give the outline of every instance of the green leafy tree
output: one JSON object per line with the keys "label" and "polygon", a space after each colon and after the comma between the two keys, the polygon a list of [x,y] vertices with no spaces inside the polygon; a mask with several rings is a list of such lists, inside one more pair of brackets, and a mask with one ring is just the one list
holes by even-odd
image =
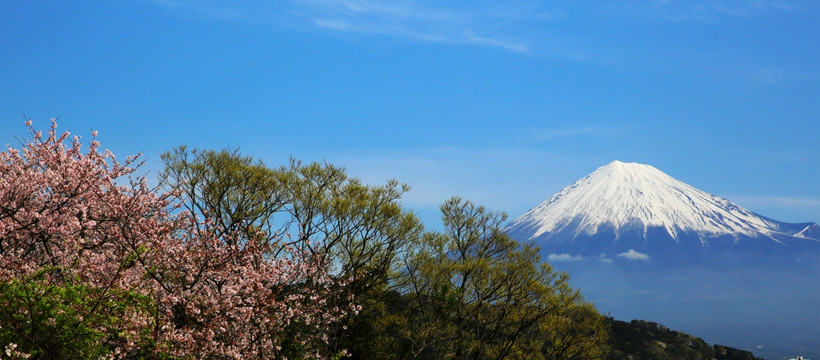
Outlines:
{"label": "green leafy tree", "polygon": [[124,330],[134,325],[129,324],[129,315],[135,312],[151,314],[153,302],[149,297],[137,293],[115,289],[103,289],[87,285],[78,277],[56,282],[51,278],[60,268],[44,268],[23,279],[13,279],[0,283],[0,321],[4,326],[0,328],[0,344],[13,344],[16,349],[25,349],[30,359],[94,359],[108,356],[112,350],[129,341],[141,341],[144,347],[149,345],[150,328],[141,328],[141,339],[128,339]]}
{"label": "green leafy tree", "polygon": [[357,178],[350,178],[343,168],[328,164],[316,163],[304,164],[292,159],[289,168],[279,170],[284,174],[284,188],[288,195],[288,203],[285,207],[288,214],[292,232],[310,246],[309,251],[327,256],[339,266],[339,277],[350,279],[346,287],[362,310],[356,317],[350,316],[339,328],[331,344],[333,353],[347,348],[354,358],[361,358],[382,352],[379,345],[389,342],[389,327],[394,326],[390,312],[398,298],[389,290],[397,272],[399,255],[406,252],[408,244],[421,235],[422,226],[415,214],[401,208],[400,198],[410,187],[392,179],[382,186],[365,185]]}
{"label": "green leafy tree", "polygon": [[[391,179],[382,186],[368,185],[346,174],[344,168],[317,162],[305,164],[293,159],[286,167],[270,168],[260,161],[239,154],[238,150],[193,150],[180,146],[161,156],[165,162],[164,176],[171,187],[184,189],[180,194],[187,209],[213,219],[225,229],[249,237],[261,231],[276,250],[296,244],[313,254],[325,257],[337,267],[336,278],[345,280],[345,289],[362,308],[358,316],[350,316],[343,320],[329,341],[328,353],[334,354],[346,348],[356,357],[377,352],[372,346],[385,341],[386,327],[391,325],[388,314],[398,297],[389,291],[390,285],[397,273],[399,255],[405,252],[407,245],[420,235],[423,228],[416,215],[401,208],[400,198],[410,187]],[[349,299],[336,299],[340,306],[347,303]]]}
{"label": "green leafy tree", "polygon": [[289,169],[279,170],[284,173],[284,188],[288,195],[288,204],[284,207],[290,216],[293,232],[311,244],[311,251],[329,255],[340,265],[342,274],[354,277],[351,287],[356,287],[354,293],[364,292],[375,287],[382,287],[389,282],[395,271],[397,255],[404,251],[407,244],[421,233],[422,227],[416,215],[401,208],[400,197],[409,190],[409,186],[392,180],[381,186],[364,185],[358,178],[348,177],[343,168],[327,164],[315,163],[306,165],[292,159]]}
{"label": "green leafy tree", "polygon": [[606,320],[591,303],[582,301],[576,290],[569,293],[559,293],[558,298],[563,304],[556,313],[552,314],[539,323],[539,327],[533,338],[536,344],[540,343],[540,353],[545,360],[575,359],[603,359],[610,350],[607,344],[609,330]]}
{"label": "green leafy tree", "polygon": [[[451,199],[441,206],[444,231],[425,233],[415,214],[401,208],[400,199],[409,187],[394,180],[379,186],[368,185],[348,175],[343,168],[324,163],[302,163],[294,159],[286,166],[270,169],[260,161],[240,155],[237,150],[207,151],[179,147],[162,156],[166,163],[165,175],[172,187],[184,189],[181,194],[188,210],[212,219],[225,229],[249,237],[262,231],[276,250],[296,243],[310,253],[324,257],[336,266],[335,278],[344,280],[345,289],[362,308],[358,315],[345,317],[328,340],[327,354],[332,355],[348,349],[354,359],[539,359],[599,358],[604,352],[607,332],[598,312],[569,286],[567,275],[555,271],[540,259],[539,250],[531,244],[520,244],[499,230],[507,217],[458,198]],[[350,299],[329,299],[344,304]]]}
{"label": "green leafy tree", "polygon": [[160,176],[170,188],[178,191],[185,209],[196,215],[213,220],[211,229],[220,232],[216,235],[233,234],[242,235],[228,237],[236,240],[255,238],[262,232],[269,242],[277,240],[283,233],[282,224],[275,224],[273,215],[284,207],[286,200],[280,173],[265,166],[263,162],[249,157],[240,155],[237,149],[228,149],[219,151],[211,150],[188,149],[187,146],[179,146],[161,156],[165,166]]}
{"label": "green leafy tree", "polygon": [[549,264],[542,263],[537,248],[530,244],[522,244],[510,238],[499,229],[507,217],[502,213],[495,213],[457,197],[449,200],[441,206],[444,231],[440,233],[427,233],[407,259],[401,288],[407,297],[408,324],[403,333],[402,357],[417,359],[466,359],[547,358],[551,359],[600,358],[606,339],[606,331],[601,318],[590,304],[584,302],[578,292],[569,287],[567,274],[555,272]]}

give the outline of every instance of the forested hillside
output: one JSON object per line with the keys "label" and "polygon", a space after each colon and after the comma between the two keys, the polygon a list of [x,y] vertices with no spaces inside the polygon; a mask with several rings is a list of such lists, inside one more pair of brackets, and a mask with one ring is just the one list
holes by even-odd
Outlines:
{"label": "forested hillside", "polygon": [[759,360],[751,352],[718,345],[711,346],[701,339],[688,334],[669,329],[663,325],[648,321],[636,320],[629,322],[620,321],[608,318],[610,329],[610,352],[606,359],[613,360],[661,360],[665,359],[698,360]]}

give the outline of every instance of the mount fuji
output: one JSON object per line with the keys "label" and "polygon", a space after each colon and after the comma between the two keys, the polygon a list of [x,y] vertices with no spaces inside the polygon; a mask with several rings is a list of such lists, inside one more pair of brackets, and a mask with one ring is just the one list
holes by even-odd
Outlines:
{"label": "mount fuji", "polygon": [[602,312],[623,320],[647,319],[703,337],[708,341],[754,351],[755,355],[776,359],[787,359],[789,354],[797,351],[813,358],[820,357],[820,310],[820,226],[815,223],[786,223],[757,214],[730,201],[694,188],[649,165],[613,161],[570,185],[507,225],[504,231],[517,240],[534,242],[554,268],[571,274],[571,282]]}
{"label": "mount fuji", "polygon": [[815,223],[788,223],[774,220],[755,213],[725,199],[707,193],[675,179],[650,165],[613,161],[567,187],[510,223],[505,230],[511,237],[525,241],[533,241],[554,259],[598,258],[603,261],[628,260],[661,260],[667,262],[686,262],[709,258],[740,258],[777,255],[781,258],[795,259],[808,254],[815,256],[820,254],[820,226]]}

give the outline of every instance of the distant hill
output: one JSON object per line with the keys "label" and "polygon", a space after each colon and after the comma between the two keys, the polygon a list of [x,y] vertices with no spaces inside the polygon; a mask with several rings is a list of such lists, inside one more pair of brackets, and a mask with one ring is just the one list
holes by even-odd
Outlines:
{"label": "distant hill", "polygon": [[759,360],[751,352],[719,345],[710,346],[704,340],[688,334],[669,329],[660,324],[648,321],[636,320],[629,322],[620,321],[609,318],[610,328],[610,353],[607,360],[662,360],[666,359],[695,360]]}

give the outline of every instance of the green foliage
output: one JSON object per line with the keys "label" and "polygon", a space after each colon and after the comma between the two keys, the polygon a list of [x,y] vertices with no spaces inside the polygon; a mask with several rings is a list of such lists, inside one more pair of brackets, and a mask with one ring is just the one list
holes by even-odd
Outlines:
{"label": "green foliage", "polygon": [[363,294],[369,289],[387,284],[396,266],[396,257],[412,239],[417,237],[423,228],[415,214],[402,209],[399,199],[410,187],[392,180],[381,186],[364,185],[358,178],[349,178],[343,169],[329,164],[313,163],[306,165],[292,159],[289,168],[280,169],[288,201],[285,208],[291,217],[287,220],[293,223],[292,233],[313,243],[312,251],[330,255],[341,267],[341,273],[355,278],[353,285],[355,295]]}
{"label": "green foliage", "polygon": [[[370,353],[376,350],[367,344],[377,344],[372,339],[381,337],[387,326],[382,319],[385,313],[388,290],[400,266],[398,258],[422,231],[422,226],[416,215],[401,208],[400,198],[410,187],[392,179],[382,186],[364,185],[359,179],[348,176],[343,168],[324,163],[305,164],[292,159],[287,167],[269,168],[260,161],[240,155],[237,150],[189,150],[183,145],[161,156],[165,163],[164,175],[170,185],[184,189],[181,195],[188,210],[214,218],[231,231],[238,232],[248,238],[256,232],[263,232],[270,242],[278,245],[277,250],[296,243],[306,245],[311,253],[324,255],[338,270],[335,277],[346,280],[345,290],[353,295],[362,309],[358,317],[345,318],[329,343],[328,354],[338,353],[342,349],[355,349],[357,354]],[[336,299],[341,305],[348,299]]]}
{"label": "green foliage", "polygon": [[195,214],[205,216],[217,222],[225,233],[239,233],[246,239],[254,237],[258,232],[264,232],[271,241],[281,234],[272,221],[274,214],[284,206],[284,192],[282,188],[282,180],[277,172],[268,168],[260,161],[239,154],[238,150],[190,150],[185,146],[180,146],[161,155],[165,167],[161,176],[172,189],[181,189],[185,208]]}
{"label": "green foliage", "polygon": [[[392,179],[382,186],[371,186],[348,176],[343,168],[323,163],[304,164],[293,159],[286,167],[270,168],[260,161],[239,154],[237,150],[190,150],[182,146],[162,155],[165,164],[164,177],[173,188],[182,189],[181,197],[188,211],[213,219],[227,231],[249,239],[261,233],[275,246],[271,256],[279,256],[276,250],[295,243],[303,244],[310,252],[323,255],[338,268],[336,277],[346,280],[346,289],[361,307],[359,315],[345,318],[330,339],[326,354],[332,356],[347,348],[355,358],[446,358],[470,359],[535,358],[553,359],[600,358],[605,351],[606,330],[602,319],[592,305],[583,301],[579,293],[568,285],[568,275],[555,271],[541,260],[536,247],[516,242],[499,230],[507,215],[492,212],[459,198],[453,198],[441,206],[444,232],[422,234],[422,226],[414,214],[401,208],[400,198],[410,188]],[[293,357],[299,354],[299,340],[285,341],[287,352]],[[294,323],[289,328],[295,333],[300,324]],[[334,299],[341,304],[347,299]]]}
{"label": "green foliage", "polygon": [[755,357],[751,352],[734,348],[718,345],[714,345],[715,357],[716,360],[761,360]]}
{"label": "green foliage", "polygon": [[348,177],[344,169],[330,164],[316,163],[304,164],[292,159],[288,167],[268,168],[262,161],[240,155],[238,150],[190,150],[184,145],[162,155],[165,166],[162,176],[172,188],[181,188],[185,206],[190,211],[219,221],[227,232],[238,232],[248,237],[262,231],[270,241],[280,242],[282,246],[308,239],[311,251],[331,256],[341,267],[341,274],[356,278],[356,296],[371,287],[386,284],[394,268],[396,256],[407,242],[421,232],[422,226],[414,214],[401,208],[399,200],[410,187],[392,180],[381,186],[366,185],[356,178]]}
{"label": "green foliage", "polygon": [[581,301],[571,296],[558,296],[565,301],[564,306],[559,306],[557,311],[540,324],[538,335],[535,339],[542,341],[540,348],[544,359],[554,360],[563,359],[603,359],[610,349],[606,344],[610,333],[606,322],[591,303]]}
{"label": "green foliage", "polygon": [[610,340],[611,351],[607,358],[611,360],[670,359],[711,360],[758,360],[750,352],[718,345],[711,346],[701,339],[688,334],[669,329],[663,325],[652,322],[640,320],[633,320],[629,323],[610,319],[608,320],[611,333]]}
{"label": "green foliage", "polygon": [[[578,358],[601,358],[607,333],[600,317],[591,305],[584,302],[578,292],[569,287],[567,274],[555,272],[547,263],[541,263],[538,249],[530,244],[518,243],[499,230],[506,217],[503,213],[493,213],[460,198],[452,198],[441,206],[444,233],[426,233],[406,261],[402,289],[408,299],[408,326],[402,334],[405,338],[407,358],[429,359],[438,358],[471,359],[537,358],[561,359]],[[559,325],[569,332],[556,331]]]}
{"label": "green foliage", "polygon": [[[392,179],[382,186],[368,185],[348,176],[343,168],[323,163],[304,164],[293,159],[288,166],[273,169],[234,150],[189,150],[183,146],[163,155],[166,167],[164,173],[170,184],[185,189],[181,195],[190,211],[215,218],[228,228],[248,236],[262,230],[270,241],[283,247],[295,243],[305,244],[310,252],[325,255],[338,269],[336,276],[349,281],[345,286],[361,307],[359,314],[345,319],[329,340],[328,357],[349,349],[353,359],[518,359],[594,359],[603,357],[607,333],[603,317],[568,284],[568,276],[541,262],[539,250],[531,244],[521,244],[499,231],[507,217],[455,197],[441,206],[444,232],[422,233],[423,228],[414,213],[401,209],[400,198],[410,188]],[[285,347],[291,358],[299,353],[297,338]]]}
{"label": "green foliage", "polygon": [[[26,279],[11,279],[0,283],[0,344],[17,344],[17,351],[31,355],[30,359],[93,359],[113,352],[125,342],[142,342],[145,338],[127,338],[125,334],[117,329],[126,329],[130,317],[137,313],[149,313],[152,308],[151,300],[139,294],[113,289],[103,289],[85,285],[78,278],[63,280],[61,284],[56,284],[51,278],[66,276],[57,268],[44,268]],[[143,331],[149,331],[151,327],[145,326]]]}
{"label": "green foliage", "polygon": [[327,164],[316,163],[304,164],[292,159],[289,167],[278,169],[286,193],[287,203],[284,208],[288,215],[289,229],[301,239],[309,239],[310,251],[326,255],[339,268],[338,277],[349,280],[346,288],[362,308],[358,316],[345,319],[331,341],[330,352],[334,353],[348,348],[354,357],[378,352],[378,346],[386,341],[385,336],[390,325],[386,312],[389,307],[389,288],[400,265],[397,260],[399,255],[406,252],[407,246],[422,232],[422,225],[414,214],[401,208],[399,200],[409,187],[392,179],[380,187],[363,184],[359,179],[348,177],[343,168]]}

